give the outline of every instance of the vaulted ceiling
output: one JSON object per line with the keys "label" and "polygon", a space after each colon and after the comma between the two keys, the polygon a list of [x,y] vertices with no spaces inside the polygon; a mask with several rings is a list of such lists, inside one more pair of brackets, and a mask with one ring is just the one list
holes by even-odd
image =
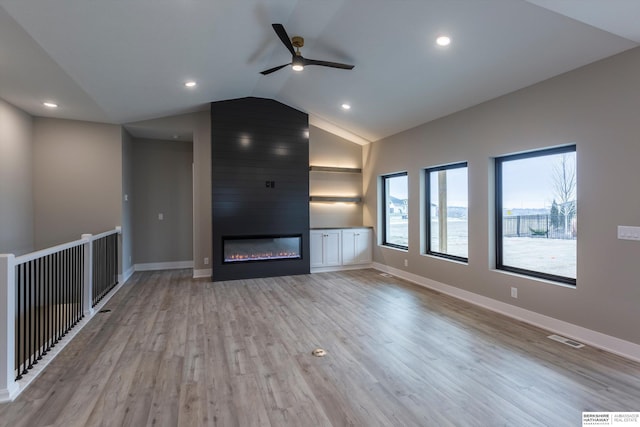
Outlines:
{"label": "vaulted ceiling", "polygon": [[[0,97],[32,115],[122,124],[200,110],[212,101],[251,96],[271,98],[309,113],[314,124],[341,132],[360,144],[373,141],[474,105],[640,45],[640,0],[395,0],[121,0],[99,1],[75,0],[0,0]],[[291,37],[297,35],[305,37],[304,57],[355,64],[352,71],[309,66],[299,73],[288,67],[265,77],[258,72],[291,61],[291,56],[275,34],[270,24],[282,23]],[[445,49],[434,44],[437,35],[447,34],[453,42]],[[43,107],[44,100],[58,103],[58,109]],[[183,86],[188,79],[198,82],[194,89]],[[350,103],[351,110],[341,108],[342,103]]]}

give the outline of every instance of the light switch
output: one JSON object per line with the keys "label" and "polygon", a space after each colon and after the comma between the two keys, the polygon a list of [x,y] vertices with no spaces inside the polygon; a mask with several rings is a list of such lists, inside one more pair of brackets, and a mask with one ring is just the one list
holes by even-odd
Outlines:
{"label": "light switch", "polygon": [[163,220],[164,218],[164,217],[163,213],[159,213],[158,216],[158,220]]}

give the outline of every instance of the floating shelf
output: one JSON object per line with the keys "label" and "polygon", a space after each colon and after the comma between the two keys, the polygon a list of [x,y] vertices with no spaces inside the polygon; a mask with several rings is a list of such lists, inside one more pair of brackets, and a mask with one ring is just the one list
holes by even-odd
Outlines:
{"label": "floating shelf", "polygon": [[346,168],[340,167],[318,166],[309,166],[309,170],[311,171],[322,172],[329,172],[352,173],[361,173],[363,169],[359,168]]}
{"label": "floating shelf", "polygon": [[310,196],[309,199],[310,202],[339,203],[359,203],[362,201],[362,197],[355,196],[353,197],[331,196]]}

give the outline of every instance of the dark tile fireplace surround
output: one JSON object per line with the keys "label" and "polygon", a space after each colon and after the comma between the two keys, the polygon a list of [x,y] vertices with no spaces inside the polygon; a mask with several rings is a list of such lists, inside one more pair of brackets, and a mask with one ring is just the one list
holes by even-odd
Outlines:
{"label": "dark tile fireplace surround", "polygon": [[213,236],[212,280],[217,281],[309,273],[309,174],[308,115],[278,102],[267,99],[251,97],[211,103],[212,144],[212,232]]}

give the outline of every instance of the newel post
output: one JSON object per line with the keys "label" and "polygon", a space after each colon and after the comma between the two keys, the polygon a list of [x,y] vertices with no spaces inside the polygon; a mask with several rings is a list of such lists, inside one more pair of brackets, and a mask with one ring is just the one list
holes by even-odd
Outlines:
{"label": "newel post", "polygon": [[93,255],[92,234],[82,234],[80,239],[84,240],[83,247],[84,256],[83,260],[84,264],[83,291],[83,308],[84,306],[83,315],[85,316],[89,316],[93,314],[92,300],[93,296],[92,294],[93,288]]}
{"label": "newel post", "polygon": [[0,402],[4,402],[11,401],[18,391],[18,385],[15,380],[15,268],[15,258],[13,254],[0,254]]}

